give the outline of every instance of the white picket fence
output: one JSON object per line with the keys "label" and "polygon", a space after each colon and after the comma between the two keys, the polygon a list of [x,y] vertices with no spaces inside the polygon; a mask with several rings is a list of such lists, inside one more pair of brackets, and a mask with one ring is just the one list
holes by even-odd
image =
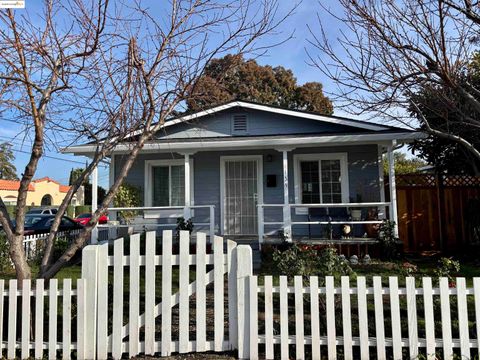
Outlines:
{"label": "white picket fence", "polygon": [[[44,240],[48,239],[49,233],[44,233],[42,234],[36,234],[24,236],[23,244],[25,253],[27,257],[27,259],[31,259],[37,255],[37,251],[41,245],[42,247]],[[75,230],[60,232],[58,232],[56,238],[63,238],[67,237],[72,238],[79,234],[83,229],[77,229]]]}
{"label": "white picket fence", "polygon": [[[89,289],[97,294],[97,313],[92,312],[87,327],[93,327],[96,322],[96,355],[98,359],[107,359],[110,355],[115,359],[120,359],[125,352],[131,357],[141,354],[152,355],[156,353],[167,356],[174,352],[180,353],[230,350],[235,347],[236,321],[232,309],[236,304],[236,276],[233,267],[232,254],[237,244],[228,240],[225,245],[222,237],[213,237],[213,254],[206,254],[207,242],[205,233],[198,233],[195,244],[191,244],[188,231],[181,231],[178,245],[179,253],[173,254],[172,231],[163,231],[161,255],[156,253],[156,232],[152,231],[145,234],[145,254],[140,254],[141,242],[140,233],[130,236],[130,255],[124,255],[124,240],[120,239],[114,241],[113,254],[108,255],[108,244],[89,246],[84,249],[82,267],[82,276],[87,282]],[[213,337],[207,338],[207,318],[213,315]],[[191,312],[195,311],[195,336],[190,337]],[[212,315],[207,316],[207,295],[213,297]],[[109,272],[113,280],[113,291],[109,299],[108,290],[108,280]],[[178,275],[178,292],[172,292],[172,279]],[[125,297],[125,269],[129,275],[128,294]],[[190,282],[190,266],[195,269],[195,281]],[[157,286],[161,288],[161,302],[156,302]],[[172,310],[177,307],[177,319],[172,319]],[[160,272],[161,285],[157,285],[156,278]],[[227,311],[229,328],[225,326],[225,315]],[[228,285],[228,299],[225,293],[225,281]],[[95,357],[94,345],[91,353],[86,354]],[[195,294],[194,305],[189,299]],[[194,253],[190,253],[191,245],[195,247]],[[109,319],[112,319],[111,330],[108,325]],[[128,311],[124,309],[125,301],[128,305]],[[209,283],[214,286],[207,291]],[[228,308],[223,304],[228,300]],[[172,326],[178,330],[173,333]]]}
{"label": "white picket fence", "polygon": [[131,235],[126,255],[124,239],[118,239],[113,244],[89,245],[83,250],[82,279],[76,281],[76,289],[72,280],[26,281],[20,287],[16,280],[0,281],[0,340],[2,356],[8,358],[56,358],[101,359],[151,355],[168,356],[173,353],[237,350],[240,359],[275,358],[318,359],[322,358],[335,359],[339,356],[346,359],[413,359],[418,357],[450,359],[454,354],[466,360],[479,355],[480,321],[480,278],[474,278],[472,287],[468,287],[464,278],[457,278],[455,287],[450,287],[447,278],[440,279],[438,289],[431,278],[424,278],[419,282],[407,277],[405,287],[400,287],[398,277],[383,279],[375,276],[371,285],[364,276],[354,280],[343,276],[338,284],[333,277],[310,277],[307,284],[300,276],[293,279],[252,276],[252,248],[214,237],[213,252],[209,253],[205,234],[197,234],[195,243],[191,244],[188,232],[181,232],[178,244],[171,231],[164,231],[159,247],[155,232]]}
{"label": "white picket fence", "polygon": [[[413,277],[406,278],[406,288],[399,288],[398,277],[388,277],[388,286],[383,286],[381,277],[373,276],[373,287],[367,287],[366,277],[357,277],[356,286],[351,286],[349,277],[342,277],[340,286],[335,286],[333,277],[319,278],[310,276],[308,286],[304,286],[301,276],[294,277],[293,286],[289,285],[287,277],[280,276],[278,286],[273,286],[272,276],[263,277],[263,286],[258,286],[258,276],[249,276],[246,280],[247,294],[244,302],[249,304],[244,313],[245,321],[243,338],[249,341],[239,345],[240,359],[259,359],[259,344],[263,344],[264,359],[273,359],[280,354],[280,359],[319,359],[324,358],[337,359],[339,348],[343,350],[342,358],[347,359],[400,359],[417,359],[421,353],[428,359],[452,359],[454,352],[460,359],[471,359],[480,357],[479,341],[480,331],[480,278],[474,278],[473,288],[467,288],[465,278],[456,278],[456,287],[449,287],[448,278],[439,278],[439,288],[432,288],[432,278],[422,278],[422,286],[417,288]],[[474,319],[468,318],[468,297],[474,305]],[[434,317],[434,301],[440,301],[440,319]],[[452,337],[452,326],[454,322],[459,325],[457,337]],[[259,318],[259,303],[262,303],[263,316]],[[453,307],[459,316],[451,318]],[[369,305],[373,304],[373,314],[369,314]],[[325,280],[325,286],[319,286],[319,280]],[[368,325],[373,318],[374,330]],[[441,330],[434,327],[441,321]],[[474,338],[470,338],[471,331],[475,333]],[[425,335],[420,338],[419,329]],[[260,333],[259,326],[264,327]]]}
{"label": "white picket fence", "polygon": [[[40,359],[46,356],[50,359],[61,357],[69,360],[75,350],[78,359],[85,359],[86,350],[89,344],[84,341],[85,327],[87,316],[85,309],[86,300],[85,279],[76,280],[76,289],[72,289],[72,279],[64,279],[60,289],[58,279],[49,280],[47,288],[42,278],[33,282],[24,279],[20,288],[16,280],[10,280],[6,289],[4,280],[0,280],[0,324],[8,324],[6,334],[2,333],[5,326],[0,326],[0,340],[2,352],[6,349],[5,357],[9,359],[19,358],[24,359],[33,358]],[[74,330],[77,335],[72,337]]]}

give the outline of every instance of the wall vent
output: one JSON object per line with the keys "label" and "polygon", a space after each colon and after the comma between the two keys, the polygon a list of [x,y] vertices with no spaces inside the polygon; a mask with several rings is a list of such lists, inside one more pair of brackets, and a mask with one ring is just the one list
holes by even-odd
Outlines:
{"label": "wall vent", "polygon": [[232,123],[232,132],[235,133],[246,133],[248,130],[248,122],[247,115],[245,114],[238,114],[233,116]]}

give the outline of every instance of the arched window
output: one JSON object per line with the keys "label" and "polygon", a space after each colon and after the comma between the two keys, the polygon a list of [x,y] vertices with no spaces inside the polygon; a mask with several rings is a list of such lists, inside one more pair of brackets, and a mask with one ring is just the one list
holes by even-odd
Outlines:
{"label": "arched window", "polygon": [[41,200],[41,206],[51,206],[53,201],[52,196],[48,194],[47,194],[43,196]]}

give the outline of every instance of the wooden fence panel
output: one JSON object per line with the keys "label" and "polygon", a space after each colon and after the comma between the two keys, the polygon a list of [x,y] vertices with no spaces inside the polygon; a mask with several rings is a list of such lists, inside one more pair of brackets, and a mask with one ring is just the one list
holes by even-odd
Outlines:
{"label": "wooden fence panel", "polygon": [[[480,242],[480,177],[466,176],[437,177],[426,174],[417,174],[413,175],[400,175],[396,176],[397,192],[397,201],[399,237],[403,242],[405,251],[410,252],[435,251],[448,251],[457,250],[466,245]],[[388,180],[385,184],[388,188]]]}

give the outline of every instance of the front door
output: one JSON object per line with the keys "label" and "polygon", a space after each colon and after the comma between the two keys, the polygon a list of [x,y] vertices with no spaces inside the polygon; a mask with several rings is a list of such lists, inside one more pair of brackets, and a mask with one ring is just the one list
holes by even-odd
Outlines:
{"label": "front door", "polygon": [[223,202],[222,206],[223,220],[223,233],[226,235],[258,235],[257,205],[261,199],[261,156],[242,156],[240,157],[222,157],[222,175],[223,181],[221,195]]}

